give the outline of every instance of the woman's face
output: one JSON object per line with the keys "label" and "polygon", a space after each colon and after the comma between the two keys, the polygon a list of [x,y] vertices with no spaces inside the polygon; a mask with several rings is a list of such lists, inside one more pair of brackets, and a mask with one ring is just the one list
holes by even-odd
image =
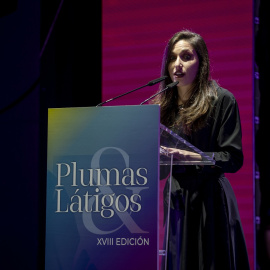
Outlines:
{"label": "woman's face", "polygon": [[197,54],[195,50],[190,43],[184,40],[179,40],[174,46],[171,53],[169,60],[168,70],[170,77],[173,82],[177,81],[180,83],[176,86],[181,89],[182,88],[190,89],[195,79],[198,72],[199,64],[199,59]]}

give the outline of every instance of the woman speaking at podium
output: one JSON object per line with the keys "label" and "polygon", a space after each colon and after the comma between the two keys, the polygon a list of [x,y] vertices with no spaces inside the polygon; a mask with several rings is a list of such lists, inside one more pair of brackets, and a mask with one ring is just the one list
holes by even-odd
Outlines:
{"label": "woman speaking at podium", "polygon": [[[243,161],[241,125],[238,105],[232,93],[218,85],[216,81],[210,79],[209,57],[207,47],[202,37],[198,34],[187,30],[183,30],[174,34],[166,46],[163,58],[161,76],[168,76],[160,85],[160,89],[173,82],[179,82],[175,87],[156,96],[151,103],[160,105],[161,123],[202,151],[213,155],[215,162],[215,166],[207,166],[201,167],[193,165],[183,166],[174,166],[172,175],[169,230],[168,249],[166,267],[169,270],[250,270],[244,235],[239,214],[236,198],[232,188],[224,173],[235,173],[242,167]],[[171,148],[169,151],[179,158],[188,159],[189,152]],[[164,204],[168,193],[168,181],[164,190]]]}

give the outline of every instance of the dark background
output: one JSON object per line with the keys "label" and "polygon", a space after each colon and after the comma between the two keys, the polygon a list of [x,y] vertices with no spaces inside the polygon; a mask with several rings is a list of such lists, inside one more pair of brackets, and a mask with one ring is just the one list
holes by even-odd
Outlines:
{"label": "dark background", "polygon": [[1,197],[1,241],[0,269],[7,270],[12,269],[44,269],[45,231],[46,169],[47,117],[47,108],[52,107],[71,107],[94,106],[101,102],[101,1],[78,1],[68,0],[64,1],[50,0],[43,1],[29,0],[20,1],[12,0],[0,0],[0,72],[1,76],[0,87],[0,151],[1,156],[0,165]]}
{"label": "dark background", "polygon": [[254,28],[255,67],[255,85],[254,89],[255,123],[255,162],[256,178],[255,187],[257,187],[256,198],[257,213],[256,224],[257,240],[256,238],[257,260],[257,270],[265,270],[270,269],[270,169],[269,171],[270,157],[269,153],[270,149],[269,130],[270,117],[269,106],[270,97],[269,80],[268,82],[270,71],[270,52],[269,48],[270,36],[270,29],[269,4],[266,0],[254,1],[255,29]]}

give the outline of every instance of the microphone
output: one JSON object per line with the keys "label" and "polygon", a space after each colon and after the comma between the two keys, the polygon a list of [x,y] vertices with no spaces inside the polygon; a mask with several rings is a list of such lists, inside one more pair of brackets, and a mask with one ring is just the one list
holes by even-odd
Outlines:
{"label": "microphone", "polygon": [[152,86],[166,79],[167,77],[168,76],[163,76],[159,78],[158,78],[148,82],[148,83],[142,86],[125,93],[124,93],[120,95],[103,102],[98,104],[97,106],[96,104],[96,107],[100,106],[106,103],[114,100],[118,98],[123,96],[140,89],[145,87],[148,86]]}
{"label": "microphone", "polygon": [[174,82],[173,82],[169,84],[162,90],[153,95],[141,103],[139,104],[142,105],[159,94],[160,94],[165,91],[174,87],[180,82],[176,81]]}
{"label": "microphone", "polygon": [[155,79],[151,81],[149,81],[147,85],[150,86],[151,86],[164,80],[168,77],[166,76],[162,76],[162,77]]}

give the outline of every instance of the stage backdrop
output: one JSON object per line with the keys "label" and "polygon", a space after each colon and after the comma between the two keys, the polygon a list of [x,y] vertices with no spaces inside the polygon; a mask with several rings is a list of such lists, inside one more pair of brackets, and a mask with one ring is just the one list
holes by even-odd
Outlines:
{"label": "stage backdrop", "polygon": [[[252,128],[253,96],[253,81],[252,77],[253,63],[252,53],[253,33],[253,0],[241,0],[237,1],[229,0],[146,0],[127,1],[123,0],[103,0],[102,13],[102,101],[106,100],[136,88],[160,76],[161,61],[165,44],[174,33],[185,28],[200,33],[207,43],[211,62],[211,72],[212,78],[216,79],[222,87],[226,88],[234,94],[239,104],[243,133],[243,149],[245,158],[243,166],[240,171],[234,174],[227,174],[236,195],[246,240],[251,268],[254,269],[254,265],[253,182],[253,132]],[[139,90],[109,103],[111,105],[130,105],[139,104],[154,93],[157,89],[157,85]]]}

